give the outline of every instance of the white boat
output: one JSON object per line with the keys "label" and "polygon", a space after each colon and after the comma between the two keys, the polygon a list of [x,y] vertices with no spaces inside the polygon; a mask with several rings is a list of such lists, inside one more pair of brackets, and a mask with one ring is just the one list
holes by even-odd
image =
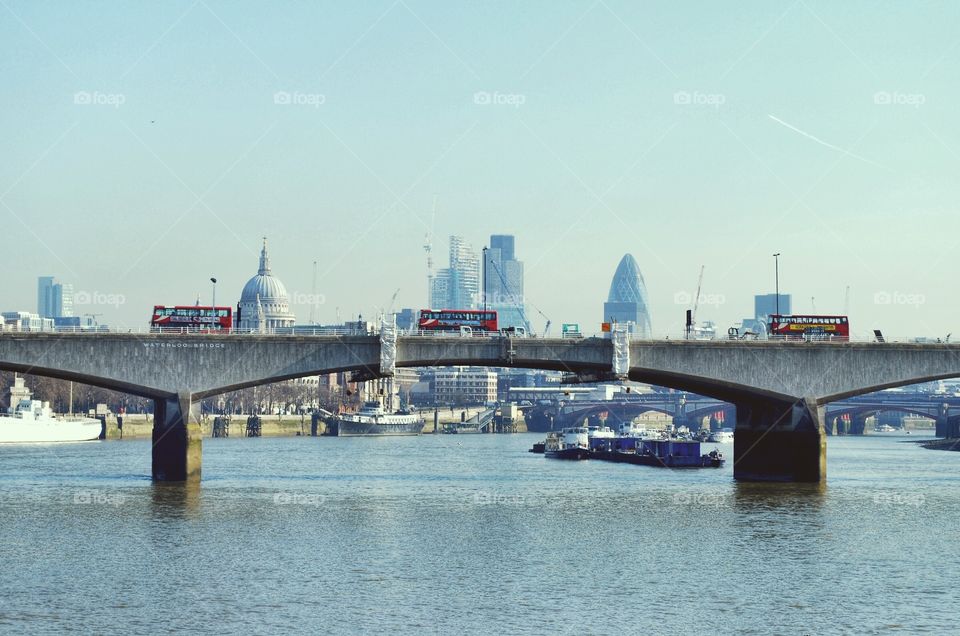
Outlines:
{"label": "white boat", "polygon": [[619,428],[619,436],[624,437],[647,439],[659,439],[663,436],[660,431],[652,430],[654,431],[649,430],[644,426],[635,422],[627,422],[621,424]]}
{"label": "white boat", "polygon": [[610,427],[604,426],[588,426],[588,439],[599,438],[615,438],[617,435]]}
{"label": "white boat", "polygon": [[48,402],[43,402],[31,399],[31,391],[25,387],[23,378],[15,377],[15,381],[10,391],[11,397],[11,405],[7,415],[0,415],[0,443],[33,443],[86,441],[98,439],[101,433],[101,421],[91,418],[61,418],[53,415]]}
{"label": "white boat", "polygon": [[714,443],[732,443],[734,440],[734,433],[732,429],[724,428],[710,434],[707,441]]}

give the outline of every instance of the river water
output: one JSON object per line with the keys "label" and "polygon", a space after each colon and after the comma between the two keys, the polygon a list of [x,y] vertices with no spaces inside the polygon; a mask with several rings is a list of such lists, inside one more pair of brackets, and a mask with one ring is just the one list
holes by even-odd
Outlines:
{"label": "river water", "polygon": [[680,471],[597,462],[564,462],[525,452],[542,435],[427,435],[417,438],[237,438],[204,440],[204,477],[198,488],[150,482],[148,441],[0,447],[0,631],[11,633],[396,633],[741,633],[745,634],[898,633],[957,633],[960,578],[960,454],[925,450],[894,434],[829,439],[827,486],[734,483],[731,468]]}

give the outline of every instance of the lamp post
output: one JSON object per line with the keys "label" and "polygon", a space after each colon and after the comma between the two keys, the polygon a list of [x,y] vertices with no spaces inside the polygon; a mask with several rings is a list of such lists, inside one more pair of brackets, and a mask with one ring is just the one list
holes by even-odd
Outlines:
{"label": "lamp post", "polygon": [[775,294],[776,312],[779,321],[780,311],[780,305],[779,282],[779,269],[778,264],[780,253],[776,253],[772,255],[775,259]]}
{"label": "lamp post", "polygon": [[212,307],[216,308],[216,286],[217,280],[215,277],[211,277],[210,280],[212,284]]}
{"label": "lamp post", "polygon": [[[487,284],[486,280],[487,264],[487,255],[488,247],[484,246],[482,250],[483,257],[482,270],[482,287],[483,309],[485,315],[487,306]],[[486,318],[484,314],[484,320]]]}

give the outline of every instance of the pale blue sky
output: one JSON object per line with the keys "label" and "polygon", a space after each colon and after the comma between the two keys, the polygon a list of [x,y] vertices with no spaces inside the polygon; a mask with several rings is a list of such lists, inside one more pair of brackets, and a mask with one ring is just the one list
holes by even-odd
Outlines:
{"label": "pale blue sky", "polygon": [[[773,290],[773,252],[781,251],[781,289],[794,294],[795,310],[841,312],[845,286],[851,286],[851,322],[857,332],[878,327],[892,334],[937,336],[960,329],[955,281],[958,220],[960,5],[954,2],[482,2],[254,3],[189,0],[162,3],[1,1],[0,10],[1,135],[0,220],[4,229],[2,308],[35,310],[36,276],[52,273],[92,296],[112,294],[125,304],[81,307],[117,325],[142,326],[154,303],[190,303],[199,290],[209,300],[208,276],[219,277],[218,301],[235,303],[245,280],[255,272],[261,235],[269,235],[274,270],[292,294],[310,294],[313,259],[320,262],[321,320],[376,311],[400,287],[398,307],[425,304],[424,238],[435,194],[439,201],[434,230],[438,266],[445,262],[447,234],[461,233],[479,249],[492,233],[514,233],[527,270],[526,296],[556,322],[582,322],[586,332],[597,328],[611,276],[623,252],[633,252],[647,280],[655,332],[679,331],[685,307],[674,299],[693,293],[700,265],[706,265],[702,317],[725,327],[752,313],[752,294]],[[278,91],[301,103],[275,103]],[[304,323],[309,309],[293,306]]]}

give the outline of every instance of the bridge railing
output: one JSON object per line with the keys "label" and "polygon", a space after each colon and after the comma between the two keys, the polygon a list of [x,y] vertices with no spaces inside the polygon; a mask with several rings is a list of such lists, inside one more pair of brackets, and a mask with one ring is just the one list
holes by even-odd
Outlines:
{"label": "bridge railing", "polygon": [[[133,334],[184,337],[216,335],[226,337],[265,336],[376,336],[380,334],[376,328],[369,329],[340,327],[303,326],[260,329],[248,329],[234,328],[226,330],[195,329],[187,327],[178,328],[141,326],[133,328],[98,326],[78,327],[62,327],[51,329],[20,329],[8,324],[0,331],[0,335],[22,333],[93,334]],[[700,342],[735,340],[746,342],[764,341],[829,343],[842,344],[848,342],[863,343],[878,342],[873,334],[854,334],[847,338],[785,338],[778,336],[753,336],[734,338],[718,335],[713,338],[687,338],[685,333],[669,331],[646,337],[631,335],[631,341],[647,341],[651,342],[692,340]],[[400,336],[411,336],[427,338],[468,338],[498,336],[522,339],[543,339],[545,335],[533,333],[517,334],[500,332],[470,331],[448,331],[411,329],[398,331]],[[895,337],[884,336],[884,343],[939,344],[950,344],[949,337],[939,338],[909,336]],[[591,333],[579,332],[562,336],[552,334],[546,337],[575,341],[592,338],[609,339],[611,334],[602,332]]]}

